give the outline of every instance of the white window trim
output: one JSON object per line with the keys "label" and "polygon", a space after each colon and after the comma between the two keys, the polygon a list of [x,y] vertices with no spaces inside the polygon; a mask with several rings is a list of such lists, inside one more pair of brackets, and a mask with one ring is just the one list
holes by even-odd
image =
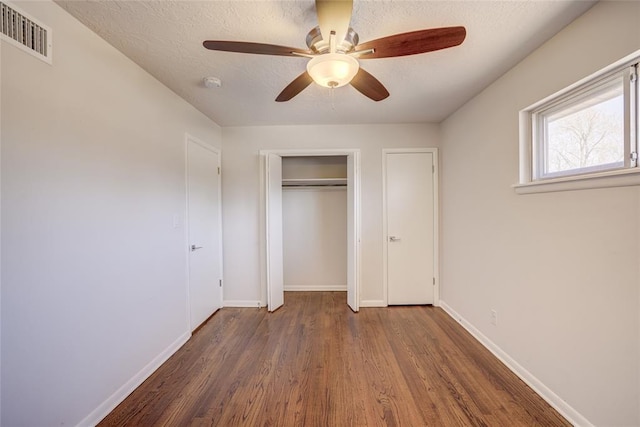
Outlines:
{"label": "white window trim", "polygon": [[[638,61],[640,54],[640,49],[630,55],[550,96],[520,111],[519,118],[519,149],[520,153],[519,176],[519,183],[512,186],[517,194],[523,194],[599,188],[634,186],[640,185],[640,167],[628,167],[620,169],[564,176],[534,180],[534,171],[533,116],[534,111],[545,105],[549,105],[561,97],[565,97],[579,89],[586,84],[595,83],[615,70]],[[630,129],[631,138],[636,138],[637,129]],[[628,147],[631,144],[625,143],[625,155],[628,156]],[[634,100],[637,106],[638,100]],[[629,161],[625,159],[625,165]],[[629,138],[628,133],[625,138]]]}

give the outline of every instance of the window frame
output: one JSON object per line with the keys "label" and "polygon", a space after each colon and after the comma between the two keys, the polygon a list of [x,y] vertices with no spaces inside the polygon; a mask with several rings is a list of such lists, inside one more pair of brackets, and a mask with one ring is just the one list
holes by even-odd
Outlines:
{"label": "window frame", "polygon": [[[640,185],[640,165],[638,161],[640,109],[638,103],[640,96],[640,84],[638,76],[640,65],[640,50],[623,59],[520,111],[520,175],[519,183],[514,185],[516,192],[522,194],[526,193],[634,185]],[[623,164],[619,162],[555,172],[545,172],[546,128],[544,119],[552,113],[573,107],[604,92],[607,86],[622,77],[623,86],[624,120],[623,124],[624,140]]]}

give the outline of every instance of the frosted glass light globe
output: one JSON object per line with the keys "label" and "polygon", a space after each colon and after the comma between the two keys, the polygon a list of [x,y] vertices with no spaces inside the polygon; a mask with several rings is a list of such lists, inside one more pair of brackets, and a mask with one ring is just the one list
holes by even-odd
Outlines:
{"label": "frosted glass light globe", "polygon": [[356,59],[348,55],[340,53],[330,53],[317,56],[311,59],[307,65],[307,71],[314,81],[321,86],[331,88],[341,87],[351,82],[359,70],[359,64]]}

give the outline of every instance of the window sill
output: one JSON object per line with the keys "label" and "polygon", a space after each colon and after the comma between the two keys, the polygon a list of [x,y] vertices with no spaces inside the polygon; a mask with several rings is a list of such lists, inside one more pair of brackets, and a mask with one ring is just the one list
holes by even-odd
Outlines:
{"label": "window sill", "polygon": [[516,184],[512,186],[517,194],[526,194],[567,191],[603,188],[633,186],[640,186],[640,168],[634,168],[621,171],[604,172],[585,175],[557,178]]}

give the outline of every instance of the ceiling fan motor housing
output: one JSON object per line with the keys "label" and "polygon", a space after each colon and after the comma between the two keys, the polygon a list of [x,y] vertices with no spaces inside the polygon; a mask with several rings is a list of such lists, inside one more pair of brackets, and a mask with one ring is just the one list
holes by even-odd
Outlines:
{"label": "ceiling fan motor housing", "polygon": [[[306,44],[312,51],[319,54],[330,52],[330,41],[323,39],[319,26],[317,26],[308,33],[306,37]],[[350,26],[349,29],[344,40],[338,42],[336,46],[336,51],[342,53],[347,53],[353,50],[359,41],[359,36]]]}

